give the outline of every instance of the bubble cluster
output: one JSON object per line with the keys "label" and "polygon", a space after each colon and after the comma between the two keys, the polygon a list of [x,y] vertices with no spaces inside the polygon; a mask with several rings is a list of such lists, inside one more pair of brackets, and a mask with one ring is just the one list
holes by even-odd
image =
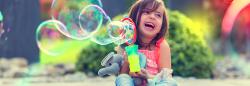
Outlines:
{"label": "bubble cluster", "polygon": [[51,11],[52,19],[59,20],[67,27],[62,30],[64,35],[68,35],[69,37],[73,39],[80,40],[86,39],[90,37],[92,33],[99,29],[102,23],[102,18],[103,16],[101,12],[97,7],[99,7],[99,5],[96,5],[92,6],[92,3],[96,3],[100,1],[94,0],[54,0],[51,7]]}
{"label": "bubble cluster", "polygon": [[[51,7],[51,18],[53,19],[44,22],[40,24],[37,30],[37,42],[40,49],[44,52],[51,55],[57,55],[64,52],[64,49],[56,50],[57,46],[59,45],[58,40],[63,40],[62,43],[69,39],[74,40],[82,40],[89,39],[94,42],[101,45],[105,45],[109,44],[114,43],[118,45],[125,43],[129,45],[134,43],[135,42],[136,34],[135,26],[133,22],[130,18],[125,18],[120,21],[112,21],[111,19],[102,8],[102,4],[100,0],[53,0]],[[50,36],[49,32],[57,33],[60,37],[53,39],[54,36]],[[51,42],[55,45],[51,45],[50,43]]]}

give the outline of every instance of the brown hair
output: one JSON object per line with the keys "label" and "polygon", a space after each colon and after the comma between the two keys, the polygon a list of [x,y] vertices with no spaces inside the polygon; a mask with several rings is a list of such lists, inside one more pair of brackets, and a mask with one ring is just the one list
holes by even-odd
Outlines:
{"label": "brown hair", "polygon": [[[160,5],[165,7],[164,2],[161,0],[139,0],[134,4],[133,4],[129,12],[129,17],[135,22],[137,30],[137,38],[135,44],[138,44],[140,48],[141,47],[140,42],[141,44],[140,38],[138,34],[139,33],[140,33],[139,29],[137,28],[139,28],[139,24],[140,22],[141,16],[144,10],[146,10],[150,12],[155,11]],[[168,24],[166,10],[165,11],[163,14],[162,26],[160,31],[156,36],[150,43],[151,44],[156,44],[156,43],[159,39],[164,37],[166,34],[168,30]]]}

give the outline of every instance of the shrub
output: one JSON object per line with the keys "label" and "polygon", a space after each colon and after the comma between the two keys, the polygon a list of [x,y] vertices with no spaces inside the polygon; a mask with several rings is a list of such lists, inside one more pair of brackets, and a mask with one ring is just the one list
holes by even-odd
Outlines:
{"label": "shrub", "polygon": [[215,58],[210,48],[207,44],[205,38],[198,31],[192,31],[198,28],[193,28],[195,24],[192,23],[191,19],[190,19],[184,15],[179,12],[175,11],[171,11],[173,12],[169,12],[169,35],[167,36],[168,42],[171,48],[172,64],[173,64],[172,68],[174,69],[174,75],[182,76],[184,77],[188,77],[193,76],[199,78],[207,78],[212,77],[212,70],[214,69],[215,59]]}
{"label": "shrub", "polygon": [[97,75],[98,71],[101,67],[101,60],[110,52],[114,49],[114,45],[110,44],[109,45],[105,45],[105,46],[94,43],[90,44],[90,45],[85,47],[85,49],[83,49],[79,57],[79,59],[77,63],[76,64],[76,69],[80,71],[87,72],[85,73],[89,73],[91,72],[95,74],[93,75]]}

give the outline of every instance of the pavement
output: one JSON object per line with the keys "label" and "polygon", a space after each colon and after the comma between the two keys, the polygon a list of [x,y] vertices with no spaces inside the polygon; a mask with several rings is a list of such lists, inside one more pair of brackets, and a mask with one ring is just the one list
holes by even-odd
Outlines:
{"label": "pavement", "polygon": [[[73,80],[58,78],[48,78],[44,77],[26,78],[0,78],[0,86],[115,86],[114,82],[115,78],[114,76],[110,76],[112,77],[102,78],[98,77],[92,78],[87,78],[79,80]],[[174,78],[178,81],[178,85],[181,86],[250,86],[250,79],[204,79],[186,78]]]}

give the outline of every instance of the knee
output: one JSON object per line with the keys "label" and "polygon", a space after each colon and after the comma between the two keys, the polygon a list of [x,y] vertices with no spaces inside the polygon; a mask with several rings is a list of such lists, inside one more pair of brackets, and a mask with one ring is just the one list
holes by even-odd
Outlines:
{"label": "knee", "polygon": [[178,85],[177,81],[172,78],[171,78],[169,79],[168,79],[165,81],[160,82],[159,85],[156,86],[178,86]]}
{"label": "knee", "polygon": [[133,81],[133,79],[127,74],[122,74],[118,75],[115,81],[116,86],[134,86]]}

